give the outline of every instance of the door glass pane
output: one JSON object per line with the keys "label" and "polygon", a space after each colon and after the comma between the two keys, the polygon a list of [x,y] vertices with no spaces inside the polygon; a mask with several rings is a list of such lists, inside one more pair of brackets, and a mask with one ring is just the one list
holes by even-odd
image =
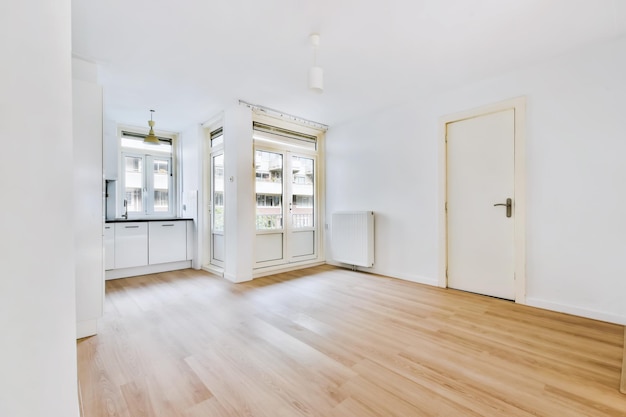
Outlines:
{"label": "door glass pane", "polygon": [[212,182],[213,186],[213,219],[212,228],[213,232],[224,232],[224,154],[213,156],[212,171],[213,178]]}
{"label": "door glass pane", "polygon": [[212,137],[211,140],[211,147],[216,147],[222,144],[223,144],[223,135],[218,135],[220,136]]}
{"label": "door glass pane", "polygon": [[127,202],[127,212],[143,212],[143,191],[144,187],[143,180],[143,157],[125,156],[125,199]]}
{"label": "door glass pane", "polygon": [[255,153],[255,169],[256,181],[255,183],[257,207],[256,212],[256,226],[257,230],[279,229],[283,228],[283,206],[282,202],[283,182],[283,158],[282,154],[257,150]]}
{"label": "door glass pane", "polygon": [[292,204],[291,209],[292,223],[292,227],[296,229],[301,228],[310,228],[314,226],[314,159],[296,156],[292,156]]}
{"label": "door glass pane", "polygon": [[161,159],[153,158],[153,173],[154,195],[154,212],[169,212],[170,180],[170,171],[169,167],[170,163],[169,159]]}

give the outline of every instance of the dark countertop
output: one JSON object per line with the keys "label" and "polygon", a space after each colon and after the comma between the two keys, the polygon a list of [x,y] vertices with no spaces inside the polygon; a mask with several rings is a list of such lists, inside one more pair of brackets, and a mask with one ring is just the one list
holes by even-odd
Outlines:
{"label": "dark countertop", "polygon": [[178,217],[174,218],[155,218],[127,219],[122,218],[118,219],[106,219],[104,223],[113,223],[136,222],[145,222],[168,221],[193,221],[193,218],[181,218]]}

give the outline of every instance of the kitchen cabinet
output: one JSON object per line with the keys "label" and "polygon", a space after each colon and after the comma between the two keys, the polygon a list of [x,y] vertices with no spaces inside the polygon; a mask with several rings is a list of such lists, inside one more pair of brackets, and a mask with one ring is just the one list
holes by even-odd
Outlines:
{"label": "kitchen cabinet", "polygon": [[192,267],[192,261],[194,250],[194,235],[193,220],[176,218],[167,220],[162,219],[120,220],[114,220],[106,222],[104,231],[105,261],[105,279],[114,279],[188,268]]}
{"label": "kitchen cabinet", "polygon": [[114,253],[115,259],[114,263],[116,269],[143,266],[148,264],[148,222],[122,222],[120,223],[115,223],[115,244]]}
{"label": "kitchen cabinet", "polygon": [[149,223],[149,237],[148,242],[149,264],[156,264],[170,262],[186,261],[187,255],[187,222],[183,221],[153,221]]}
{"label": "kitchen cabinet", "polygon": [[104,247],[104,262],[105,270],[110,270],[115,268],[115,229],[113,224],[106,224],[104,227],[103,239]]}

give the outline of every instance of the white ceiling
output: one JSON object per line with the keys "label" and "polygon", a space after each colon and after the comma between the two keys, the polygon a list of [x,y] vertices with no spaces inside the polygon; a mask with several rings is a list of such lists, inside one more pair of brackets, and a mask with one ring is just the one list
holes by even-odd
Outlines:
{"label": "white ceiling", "polygon": [[[72,0],[74,55],[98,64],[100,79],[105,91],[105,114],[117,122],[144,126],[149,117],[149,109],[154,109],[158,129],[177,131],[205,121],[239,99],[262,105],[330,125],[439,89],[491,76],[626,33],[626,0],[262,0]],[[313,61],[313,50],[308,38],[313,31],[321,34],[318,64],[324,68],[325,90],[322,95],[307,91],[307,72]]]}

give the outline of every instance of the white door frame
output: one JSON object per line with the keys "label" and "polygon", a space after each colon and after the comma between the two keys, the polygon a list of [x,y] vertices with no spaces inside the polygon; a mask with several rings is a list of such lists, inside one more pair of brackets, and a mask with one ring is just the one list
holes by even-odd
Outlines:
{"label": "white door frame", "polygon": [[526,262],[525,245],[525,210],[526,206],[525,195],[525,116],[526,100],[525,96],[445,116],[440,118],[438,147],[439,161],[439,202],[438,213],[439,239],[438,285],[444,288],[448,287],[447,272],[447,265],[448,261],[447,246],[448,235],[446,210],[447,188],[447,149],[446,140],[448,124],[505,110],[514,109],[514,129],[515,133],[514,156],[514,195],[513,199],[514,221],[514,249],[515,263],[514,267],[515,281],[515,303],[526,304],[526,277],[525,266]]}

